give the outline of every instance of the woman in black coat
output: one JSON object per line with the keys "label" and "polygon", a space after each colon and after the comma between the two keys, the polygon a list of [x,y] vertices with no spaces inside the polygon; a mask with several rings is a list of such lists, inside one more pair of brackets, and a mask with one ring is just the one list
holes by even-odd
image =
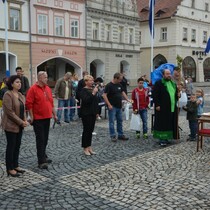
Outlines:
{"label": "woman in black coat", "polygon": [[84,154],[88,156],[95,154],[95,153],[92,149],[91,145],[92,141],[92,133],[94,130],[96,118],[96,116],[98,113],[98,98],[96,94],[97,94],[98,90],[98,86],[93,87],[94,81],[93,77],[91,75],[87,75],[84,77],[85,87],[81,90],[80,94],[81,102],[81,107],[80,112],[82,120],[83,125],[82,142],[82,146],[84,149]]}

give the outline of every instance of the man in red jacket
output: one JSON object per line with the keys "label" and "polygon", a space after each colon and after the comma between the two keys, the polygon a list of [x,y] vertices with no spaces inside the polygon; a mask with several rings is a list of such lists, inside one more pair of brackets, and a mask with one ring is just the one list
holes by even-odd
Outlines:
{"label": "man in red jacket", "polygon": [[50,119],[51,119],[53,114],[53,117],[56,122],[57,121],[57,117],[55,112],[52,94],[51,90],[48,86],[47,84],[48,78],[47,73],[43,71],[39,71],[41,72],[38,72],[38,80],[29,90],[26,97],[26,107],[28,108],[30,117],[31,119],[31,124],[33,125],[35,134],[36,136],[36,143],[38,162],[38,167],[41,169],[47,169],[48,167],[48,163],[52,163],[52,160],[48,159],[46,153],[46,148],[48,141],[50,123]]}
{"label": "man in red jacket", "polygon": [[[149,94],[148,88],[144,88],[143,86],[144,84],[144,80],[142,77],[137,80],[138,85],[139,86],[132,91],[133,108],[133,112],[136,114],[140,114],[141,120],[142,118],[143,128],[143,138],[148,138],[147,129],[148,131],[147,124],[147,110],[149,103],[149,97],[148,92]],[[140,138],[140,127],[138,132],[137,130],[136,133],[136,137],[139,138]]]}

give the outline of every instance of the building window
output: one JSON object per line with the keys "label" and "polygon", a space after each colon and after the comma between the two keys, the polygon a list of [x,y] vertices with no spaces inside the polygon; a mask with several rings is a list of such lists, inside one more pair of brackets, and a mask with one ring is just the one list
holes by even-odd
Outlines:
{"label": "building window", "polygon": [[196,42],[196,30],[194,29],[192,29],[191,37],[191,41],[194,42]]}
{"label": "building window", "polygon": [[93,22],[93,39],[95,40],[99,40],[99,23],[95,22]]}
{"label": "building window", "polygon": [[38,15],[38,34],[43,34],[44,35],[48,34],[47,25],[47,16],[45,15],[40,15],[42,14]]}
{"label": "building window", "polygon": [[163,28],[161,28],[161,32],[160,37],[161,41],[167,41],[167,28],[165,27]]}
{"label": "building window", "polygon": [[191,7],[194,8],[195,8],[195,0],[192,0],[192,2]]}
{"label": "building window", "polygon": [[110,24],[106,24],[105,27],[105,41],[111,41],[111,25]]}
{"label": "building window", "polygon": [[118,36],[119,43],[123,43],[124,41],[124,27],[123,26],[119,26],[118,31],[119,38]]}
{"label": "building window", "polygon": [[64,36],[64,19],[60,17],[55,17],[55,35],[58,36]]}
{"label": "building window", "polygon": [[79,32],[78,34],[79,30],[79,21],[77,20],[71,20],[71,37],[76,38],[80,37],[79,36]]}
{"label": "building window", "polygon": [[134,42],[134,29],[133,28],[129,28],[129,34],[128,38],[129,38],[128,42],[129,44],[133,44]]}
{"label": "building window", "polygon": [[16,9],[10,9],[10,14],[9,12],[10,18],[10,29],[13,30],[20,30],[20,10]]}
{"label": "building window", "polygon": [[205,11],[209,11],[209,4],[207,3],[205,3]]}
{"label": "building window", "polygon": [[142,32],[140,30],[139,35],[139,42],[141,45],[142,41]]}
{"label": "building window", "polygon": [[188,33],[188,29],[187,28],[183,28],[183,41],[187,41]]}
{"label": "building window", "polygon": [[207,31],[203,31],[203,43],[207,43]]}

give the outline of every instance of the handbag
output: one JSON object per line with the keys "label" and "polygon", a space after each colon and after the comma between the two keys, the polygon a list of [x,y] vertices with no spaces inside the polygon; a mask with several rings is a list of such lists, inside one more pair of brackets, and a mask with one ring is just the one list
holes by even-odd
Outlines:
{"label": "handbag", "polygon": [[132,113],[131,117],[130,126],[130,130],[140,131],[140,116],[141,115]]}

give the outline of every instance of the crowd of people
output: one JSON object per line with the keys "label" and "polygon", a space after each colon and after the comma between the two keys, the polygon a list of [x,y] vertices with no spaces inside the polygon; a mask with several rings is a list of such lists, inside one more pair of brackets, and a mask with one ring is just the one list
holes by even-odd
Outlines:
{"label": "crowd of people", "polygon": [[[62,114],[64,110],[64,123],[69,123],[75,119],[76,115],[81,119],[83,127],[81,146],[83,149],[84,155],[89,156],[97,154],[92,147],[92,137],[96,120],[101,120],[101,107],[105,105],[108,111],[108,115],[109,135],[112,142],[119,140],[125,141],[129,139],[123,132],[122,101],[126,101],[131,104],[134,115],[139,115],[142,122],[142,134],[144,139],[148,139],[148,108],[154,109],[153,137],[159,139],[160,146],[165,146],[170,143],[170,139],[179,139],[178,115],[181,108],[187,112],[187,119],[189,122],[190,134],[187,140],[192,141],[196,141],[197,125],[197,119],[203,114],[204,100],[204,94],[202,89],[194,90],[191,79],[183,80],[180,73],[179,69],[175,68],[173,73],[168,69],[163,69],[162,74],[162,78],[152,85],[145,75],[137,79],[137,85],[132,91],[130,100],[128,96],[127,86],[130,84],[126,78],[125,73],[115,73],[112,80],[104,86],[103,79],[99,77],[95,79],[84,70],[82,80],[78,80],[78,75],[67,72],[64,76],[57,80],[54,91],[54,95],[47,84],[48,80],[47,72],[41,70],[37,74],[37,82],[30,87],[28,80],[24,75],[21,67],[16,67],[16,74],[4,79],[0,88],[0,93],[1,105],[3,109],[2,122],[2,127],[5,132],[7,141],[6,152],[6,168],[8,176],[17,177],[26,170],[21,169],[18,162],[22,135],[25,126],[32,125],[35,133],[38,164],[39,169],[47,169],[52,160],[48,157],[46,149],[47,149],[51,118],[54,118],[55,123],[61,125]],[[183,107],[180,107],[178,102],[184,93],[189,99]],[[141,137],[140,126],[136,131],[136,139]],[[57,112],[54,106],[54,96],[58,100]]]}

